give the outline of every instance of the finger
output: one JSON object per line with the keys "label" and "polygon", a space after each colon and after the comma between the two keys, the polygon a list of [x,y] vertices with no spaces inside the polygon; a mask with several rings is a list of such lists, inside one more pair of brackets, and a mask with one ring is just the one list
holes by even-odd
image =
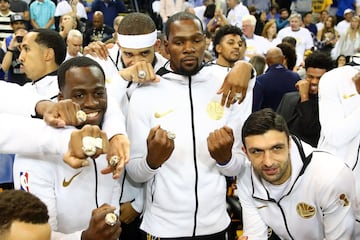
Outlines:
{"label": "finger", "polygon": [[241,98],[237,101],[238,103],[239,104],[243,102],[246,96],[247,90],[242,90],[241,93],[242,94]]}
{"label": "finger", "polygon": [[233,132],[232,128],[228,127],[229,126],[225,126],[222,128],[228,135],[233,136]]}
{"label": "finger", "polygon": [[57,128],[62,128],[66,126],[66,122],[64,120],[57,116],[46,114],[45,116],[44,114],[44,118],[43,116],[45,122],[50,126]]}
{"label": "finger", "polygon": [[158,125],[150,129],[150,131],[147,139],[148,141],[154,139],[156,133],[159,128],[160,130],[160,125]]}
{"label": "finger", "polygon": [[71,167],[76,169],[79,168],[89,166],[89,163],[87,159],[86,158],[84,159],[77,158],[73,156],[72,157],[70,152],[66,152],[63,157],[63,161]]}
{"label": "finger", "polygon": [[148,79],[152,82],[154,82],[156,79],[155,70],[154,72],[153,66],[149,63],[147,63],[147,65]]}

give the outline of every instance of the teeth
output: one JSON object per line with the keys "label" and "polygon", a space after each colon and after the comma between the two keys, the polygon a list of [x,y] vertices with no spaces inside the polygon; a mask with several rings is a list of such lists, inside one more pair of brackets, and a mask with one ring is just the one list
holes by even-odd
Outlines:
{"label": "teeth", "polygon": [[95,113],[88,113],[87,116],[88,118],[92,118],[97,116],[98,114],[98,112],[93,112]]}

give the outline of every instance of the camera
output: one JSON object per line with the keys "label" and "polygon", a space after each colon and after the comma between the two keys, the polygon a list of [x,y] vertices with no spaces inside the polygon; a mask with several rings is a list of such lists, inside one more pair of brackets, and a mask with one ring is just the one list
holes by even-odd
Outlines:
{"label": "camera", "polygon": [[23,36],[16,36],[16,41],[19,43],[21,43],[23,39]]}

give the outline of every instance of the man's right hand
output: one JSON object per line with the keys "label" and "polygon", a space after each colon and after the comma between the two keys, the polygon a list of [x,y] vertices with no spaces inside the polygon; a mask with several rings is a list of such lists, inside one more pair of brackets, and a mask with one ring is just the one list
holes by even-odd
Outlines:
{"label": "man's right hand", "polygon": [[156,169],[162,165],[171,155],[174,149],[174,140],[168,138],[167,133],[167,131],[160,128],[160,126],[156,126],[156,127],[151,128],[147,140],[147,146],[148,150],[147,159],[146,159],[148,164],[150,168],[155,169]]}
{"label": "man's right hand", "polygon": [[105,217],[107,213],[113,213],[115,209],[115,207],[113,207],[107,204],[104,204],[98,208],[93,210],[92,214],[88,228],[84,231],[82,233],[81,239],[84,240],[97,240],[101,239],[112,240],[118,240],[121,233],[121,227],[119,219],[117,219],[116,224],[112,226],[108,225],[105,221]]}
{"label": "man's right hand", "polygon": [[57,127],[58,128],[63,127],[66,125],[77,126],[83,123],[77,119],[76,114],[80,109],[79,104],[73,102],[69,99],[65,100],[62,100],[58,102],[45,101],[41,101],[37,103],[36,107],[36,111],[38,115],[43,117],[44,121],[49,125],[53,127]]}
{"label": "man's right hand", "polygon": [[88,54],[94,57],[98,57],[98,58],[106,60],[109,54],[107,49],[106,44],[100,41],[94,41],[96,42],[92,42],[83,49],[83,55],[87,55]]}
{"label": "man's right hand", "polygon": [[83,138],[86,137],[102,138],[102,148],[96,148],[96,152],[91,158],[95,159],[100,155],[108,152],[109,142],[105,132],[101,131],[99,127],[94,125],[85,125],[82,129],[73,131],[70,138],[68,151],[64,154],[63,158],[64,162],[65,162],[73,168],[78,168],[86,166],[89,164],[87,158],[88,157],[84,152],[82,148],[83,146]]}
{"label": "man's right hand", "polygon": [[296,88],[298,89],[301,101],[302,102],[308,101],[309,99],[310,82],[307,80],[299,80],[295,85]]}
{"label": "man's right hand", "polygon": [[[130,81],[142,83],[147,82],[159,82],[160,78],[156,75],[153,66],[149,63],[145,61],[140,61],[130,66],[119,71],[120,76],[125,80]],[[146,77],[142,78],[139,76],[139,72],[140,72],[143,71],[145,76]]]}

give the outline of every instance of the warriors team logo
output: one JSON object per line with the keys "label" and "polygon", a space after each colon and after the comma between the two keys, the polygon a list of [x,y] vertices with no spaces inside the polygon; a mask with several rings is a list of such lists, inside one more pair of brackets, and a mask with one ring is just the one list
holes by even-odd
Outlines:
{"label": "warriors team logo", "polygon": [[207,112],[209,117],[214,120],[218,120],[222,118],[224,114],[224,108],[219,102],[215,101],[211,101],[208,105],[207,108]]}
{"label": "warriors team logo", "polygon": [[339,201],[340,205],[344,207],[349,206],[350,202],[347,196],[343,193],[344,194],[340,194],[339,199]]}
{"label": "warriors team logo", "polygon": [[29,192],[28,177],[29,177],[27,172],[20,172],[20,189],[24,191]]}
{"label": "warriors team logo", "polygon": [[296,209],[299,216],[305,219],[308,219],[314,216],[316,212],[316,208],[308,204],[301,202],[302,203],[298,203]]}

